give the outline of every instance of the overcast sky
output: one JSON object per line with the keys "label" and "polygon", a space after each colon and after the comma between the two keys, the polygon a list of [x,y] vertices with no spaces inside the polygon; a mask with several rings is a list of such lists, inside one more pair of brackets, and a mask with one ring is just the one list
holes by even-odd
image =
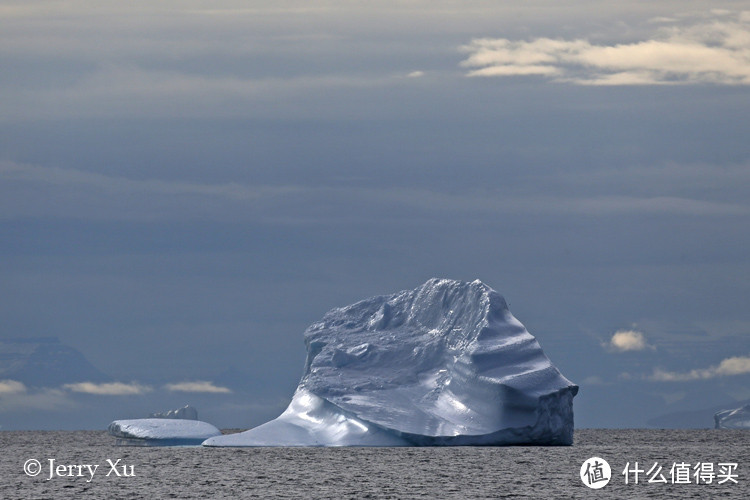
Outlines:
{"label": "overcast sky", "polygon": [[[102,405],[124,412],[156,405],[179,383],[186,402],[201,401],[220,426],[255,426],[285,406],[301,374],[305,352],[301,332],[331,308],[417,286],[433,276],[483,281],[500,292],[564,375],[582,387],[575,403],[577,426],[644,426],[648,419],[671,411],[698,409],[750,399],[750,1],[378,1],[23,1],[3,1],[0,13],[0,338],[57,336],[122,385],[32,386],[0,380],[0,425],[16,429],[28,421],[24,410],[48,422]],[[248,388],[226,392],[220,382],[229,367],[249,378]],[[107,426],[91,417],[88,428]]]}

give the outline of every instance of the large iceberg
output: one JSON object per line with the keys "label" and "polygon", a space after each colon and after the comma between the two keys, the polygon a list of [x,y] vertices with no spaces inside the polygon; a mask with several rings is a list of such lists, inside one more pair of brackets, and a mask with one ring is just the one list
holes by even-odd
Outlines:
{"label": "large iceberg", "polygon": [[276,419],[246,432],[207,439],[205,446],[374,446],[538,444],[547,445],[570,445],[573,439],[573,399],[579,388],[564,377],[545,355],[537,341],[510,312],[502,296],[480,281],[468,282],[433,278],[416,289],[368,299],[346,307],[333,309],[304,332],[307,356],[303,377],[287,410]]}
{"label": "large iceberg", "polygon": [[750,404],[731,410],[725,410],[718,412],[714,415],[716,429],[746,429],[750,430]]}
{"label": "large iceberg", "polygon": [[160,418],[146,418],[144,419],[115,420],[108,427],[108,433],[116,438],[116,445],[121,446],[182,446],[199,445],[208,438],[221,435],[220,430],[208,423],[195,420]]}

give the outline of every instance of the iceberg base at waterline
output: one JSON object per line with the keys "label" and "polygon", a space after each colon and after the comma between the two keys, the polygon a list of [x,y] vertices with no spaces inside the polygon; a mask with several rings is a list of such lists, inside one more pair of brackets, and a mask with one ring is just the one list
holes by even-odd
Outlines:
{"label": "iceberg base at waterline", "polygon": [[308,446],[381,446],[385,447],[398,446],[410,446],[409,442],[358,418],[327,401],[304,389],[297,391],[285,412],[275,419],[245,432],[210,438],[203,442],[203,446],[287,446],[291,447]]}
{"label": "iceberg base at waterline", "polygon": [[373,298],[330,311],[305,331],[307,358],[303,377],[288,408],[276,419],[242,433],[208,438],[204,446],[336,446],[545,445],[571,445],[573,440],[573,399],[579,387],[565,378],[545,355],[537,341],[510,312],[503,297],[480,281],[467,282],[433,278],[416,289]]}
{"label": "iceberg base at waterline", "polygon": [[717,412],[714,417],[716,429],[739,429],[750,430],[750,404],[748,404],[739,408]]}
{"label": "iceberg base at waterline", "polygon": [[221,431],[214,426],[206,422],[194,420],[157,418],[146,418],[142,419],[115,420],[108,427],[109,434],[116,438],[116,446],[197,446],[202,444],[206,439],[221,435]]}

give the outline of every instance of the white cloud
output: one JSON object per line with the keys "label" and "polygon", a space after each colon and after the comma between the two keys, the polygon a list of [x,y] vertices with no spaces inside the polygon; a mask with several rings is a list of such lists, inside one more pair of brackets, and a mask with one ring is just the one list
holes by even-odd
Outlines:
{"label": "white cloud", "polygon": [[191,382],[187,382],[168,384],[164,387],[168,390],[176,392],[186,392],[209,393],[231,393],[232,391],[228,388],[214,385],[212,382],[206,381],[195,381]]}
{"label": "white cloud", "polygon": [[151,387],[133,383],[128,384],[119,382],[108,383],[104,383],[80,382],[82,383],[64,384],[63,388],[73,392],[83,393],[97,395],[109,395],[113,396],[130,395],[138,395],[153,391]]}
{"label": "white cloud", "polygon": [[661,16],[657,16],[647,20],[648,23],[657,24],[666,24],[673,23],[677,22],[677,19],[673,17]]}
{"label": "white cloud", "polygon": [[621,330],[616,332],[615,332],[609,342],[605,344],[606,349],[617,352],[636,351],[642,351],[646,349],[653,349],[653,347],[647,344],[643,333],[633,330]]}
{"label": "white cloud", "polygon": [[424,76],[425,73],[422,71],[415,71],[408,73],[406,76],[409,78],[418,78]]}
{"label": "white cloud", "polygon": [[13,380],[9,380],[0,380],[0,396],[6,395],[17,394],[26,392],[26,387],[23,383]]}
{"label": "white cloud", "polygon": [[685,372],[674,372],[655,369],[654,373],[647,378],[654,381],[671,382],[675,382],[701,380],[711,379],[719,377],[743,375],[744,374],[750,374],[750,356],[739,356],[724,359],[718,365],[703,369],[696,369]]}
{"label": "white cloud", "polygon": [[723,11],[713,13],[716,19],[695,21],[688,25],[662,27],[651,39],[638,42],[609,45],[596,45],[584,39],[568,40],[541,38],[530,41],[484,38],[474,40],[463,48],[470,56],[460,64],[470,69],[468,76],[542,75],[556,81],[587,85],[626,85],[708,83],[746,85],[750,84],[750,24],[745,13],[731,15]]}
{"label": "white cloud", "polygon": [[715,372],[719,376],[738,375],[750,373],[750,357],[733,357],[722,360]]}
{"label": "white cloud", "polygon": [[[24,390],[17,392],[10,392],[0,393],[0,413],[18,411],[25,411],[29,410],[38,411],[50,411],[76,408],[77,406],[68,396],[64,391],[57,389],[43,388],[45,389],[29,391],[24,385]],[[14,385],[10,388],[20,389],[20,387]],[[0,385],[9,381],[0,381]],[[11,381],[19,384],[19,382]]]}

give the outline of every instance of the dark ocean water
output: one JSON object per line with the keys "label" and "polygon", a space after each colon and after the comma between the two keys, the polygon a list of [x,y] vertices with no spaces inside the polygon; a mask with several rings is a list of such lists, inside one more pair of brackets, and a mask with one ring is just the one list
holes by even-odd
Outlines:
{"label": "dark ocean water", "polygon": [[[114,440],[103,431],[0,431],[0,499],[121,498],[542,498],[750,498],[750,432],[709,430],[578,430],[572,447],[336,448],[139,448],[114,446]],[[593,456],[604,458],[612,468],[610,483],[599,490],[588,489],[579,477],[582,463]],[[672,485],[671,466],[681,464],[713,464],[715,476],[709,485],[705,480],[696,484],[691,471],[690,484],[681,484],[679,472],[674,473],[678,483]],[[631,470],[636,460],[644,471],[635,485],[632,473],[627,484],[621,472],[629,461]],[[657,462],[667,483],[649,483],[646,472]],[[731,475],[738,483],[718,477],[722,463],[737,463]],[[86,468],[72,470],[67,465],[99,465],[92,479]],[[32,473],[36,464],[28,460],[38,460],[42,470],[34,477],[23,472],[25,463]],[[50,479],[50,459],[64,473]],[[107,460],[118,465],[113,473]],[[702,465],[706,473],[711,467]]]}

